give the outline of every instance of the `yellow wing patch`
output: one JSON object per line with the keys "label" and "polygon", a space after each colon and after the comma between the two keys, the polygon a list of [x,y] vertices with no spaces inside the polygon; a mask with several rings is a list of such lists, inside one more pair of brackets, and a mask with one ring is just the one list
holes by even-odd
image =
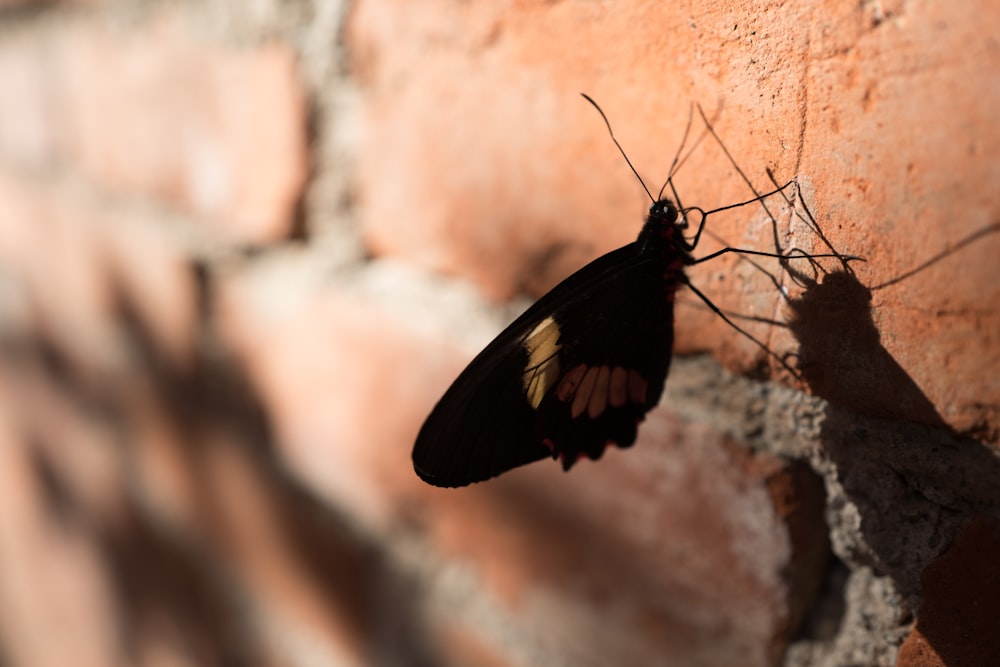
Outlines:
{"label": "yellow wing patch", "polygon": [[528,361],[523,377],[524,390],[530,405],[537,409],[542,400],[560,374],[559,353],[560,326],[552,317],[548,317],[538,324],[524,340],[523,345],[528,355]]}

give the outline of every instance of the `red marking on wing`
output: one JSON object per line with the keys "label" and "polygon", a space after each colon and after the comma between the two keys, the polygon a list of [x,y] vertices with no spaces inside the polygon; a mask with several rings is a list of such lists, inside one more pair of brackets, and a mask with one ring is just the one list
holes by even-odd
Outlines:
{"label": "red marking on wing", "polygon": [[555,393],[557,398],[564,403],[574,396],[581,381],[586,373],[587,367],[581,364],[570,370],[560,381]]}
{"label": "red marking on wing", "polygon": [[579,417],[589,405],[591,396],[594,390],[598,376],[598,369],[590,367],[587,368],[574,396],[571,406],[571,416],[575,418]]}
{"label": "red marking on wing", "polygon": [[597,378],[587,406],[587,412],[590,418],[596,418],[604,412],[608,403],[609,385],[611,370],[606,366],[602,366],[597,369]]}
{"label": "red marking on wing", "polygon": [[612,407],[620,407],[624,405],[627,399],[627,371],[622,367],[616,365],[611,371],[608,394],[608,401]]}
{"label": "red marking on wing", "polygon": [[634,370],[628,370],[628,394],[631,401],[636,403],[645,404],[647,397],[647,382],[639,372]]}

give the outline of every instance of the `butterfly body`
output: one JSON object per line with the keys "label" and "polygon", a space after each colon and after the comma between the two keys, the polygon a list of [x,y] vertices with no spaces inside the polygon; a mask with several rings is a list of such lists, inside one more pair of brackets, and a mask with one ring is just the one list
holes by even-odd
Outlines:
{"label": "butterfly body", "polygon": [[693,263],[676,206],[666,198],[654,203],[637,240],[595,260],[560,283],[512,323],[471,362],[442,397],[422,427],[413,450],[414,469],[423,480],[433,485],[454,487],[488,479],[510,469],[546,457],[556,458],[567,470],[580,458],[598,459],[609,444],[627,448],[635,442],[638,425],[660,399],[670,363],[673,339],[673,307],[675,291],[688,282],[683,269]]}

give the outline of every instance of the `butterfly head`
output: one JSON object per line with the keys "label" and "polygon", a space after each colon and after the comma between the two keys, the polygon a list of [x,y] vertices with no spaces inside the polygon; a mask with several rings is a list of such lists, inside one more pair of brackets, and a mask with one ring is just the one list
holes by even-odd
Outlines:
{"label": "butterfly head", "polygon": [[646,222],[638,238],[644,250],[675,246],[679,239],[683,239],[683,224],[677,221],[682,217],[672,199],[662,198],[653,203],[650,207]]}
{"label": "butterfly head", "polygon": [[678,215],[678,210],[673,202],[670,199],[664,198],[653,203],[650,208],[649,213],[649,219],[659,224],[673,226],[677,223]]}

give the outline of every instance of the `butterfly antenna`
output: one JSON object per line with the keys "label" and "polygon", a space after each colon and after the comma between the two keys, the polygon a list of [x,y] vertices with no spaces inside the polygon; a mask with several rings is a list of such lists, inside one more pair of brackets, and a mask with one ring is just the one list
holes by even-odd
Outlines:
{"label": "butterfly antenna", "polygon": [[[837,255],[846,272],[853,275],[854,271],[850,264],[851,260],[861,260],[860,256],[842,255],[832,244],[825,234],[809,208],[806,199],[802,195],[800,187],[796,181],[796,190],[795,197],[804,214],[800,212],[793,206],[797,218],[812,232],[816,235],[831,252]],[[766,171],[773,184],[777,185],[777,179],[769,166]],[[793,200],[783,193],[782,197],[792,206]]]}
{"label": "butterfly antenna", "polygon": [[630,161],[622,147],[614,135],[610,122],[603,111],[595,101],[585,93],[580,94],[598,111],[605,123],[612,139],[618,149],[628,165],[635,175],[652,202],[656,202],[648,188],[639,174]]}
{"label": "butterfly antenna", "polygon": [[657,199],[661,199],[665,189],[669,185],[679,207],[681,206],[676,190],[673,185],[672,177],[691,154],[690,152],[681,159],[681,155],[684,149],[692,125],[693,113],[693,105],[689,105],[689,112],[687,121],[681,141],[668,171],[668,176],[659,191]]}
{"label": "butterfly antenna", "polygon": [[697,106],[699,114],[708,133],[710,133],[731,164],[742,179],[750,189],[756,196],[757,201],[760,201],[766,212],[771,215],[764,198],[769,195],[760,195],[750,179],[744,171],[739,165],[717,133],[711,123],[708,119],[700,103]]}
{"label": "butterfly antenna", "polygon": [[1000,232],[1000,222],[996,222],[980,229],[943,251],[938,253],[915,267],[887,281],[869,288],[873,291],[883,289],[894,285],[926,269],[977,240],[989,234]]}

